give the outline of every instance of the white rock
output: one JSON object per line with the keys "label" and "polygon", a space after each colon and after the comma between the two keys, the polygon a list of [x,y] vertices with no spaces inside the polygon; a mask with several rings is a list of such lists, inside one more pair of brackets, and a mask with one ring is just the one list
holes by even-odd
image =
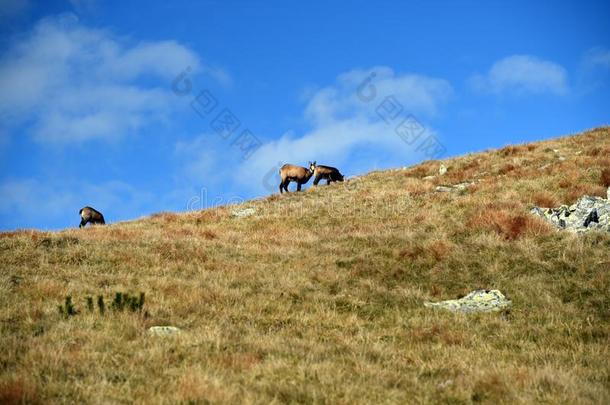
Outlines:
{"label": "white rock", "polygon": [[610,200],[610,185],[607,190],[607,199]]}
{"label": "white rock", "polygon": [[244,208],[246,209],[237,210],[233,210],[231,214],[235,217],[241,218],[248,217],[255,214],[257,209],[253,208]]}
{"label": "white rock", "polygon": [[444,186],[438,186],[434,189],[438,192],[456,192],[465,190],[476,183],[472,182],[462,182],[464,183],[459,183],[454,185]]}
{"label": "white rock", "polygon": [[441,164],[439,168],[439,174],[440,176],[444,175],[447,171],[447,167],[443,164]]}
{"label": "white rock", "polygon": [[148,333],[153,335],[164,336],[179,334],[181,330],[179,328],[172,326],[153,326],[148,329]]}

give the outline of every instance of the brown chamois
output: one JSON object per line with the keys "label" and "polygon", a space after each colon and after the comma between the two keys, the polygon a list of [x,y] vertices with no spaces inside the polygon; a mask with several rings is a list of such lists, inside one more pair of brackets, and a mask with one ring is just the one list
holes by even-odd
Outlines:
{"label": "brown chamois", "polygon": [[81,216],[81,221],[79,227],[80,228],[84,227],[87,223],[94,224],[105,224],[105,220],[102,214],[98,211],[91,207],[87,206],[82,208],[79,212],[80,218]]}
{"label": "brown chamois", "polygon": [[339,181],[340,182],[344,182],[344,177],[337,168],[328,166],[320,165],[316,165],[314,172],[314,181],[313,183],[315,187],[321,179],[327,179],[327,185],[334,181],[335,182]]}
{"label": "brown chamois", "polygon": [[296,166],[291,164],[284,164],[279,171],[281,179],[281,182],[279,186],[280,192],[281,194],[284,191],[288,192],[288,186],[291,181],[297,182],[297,191],[301,191],[301,186],[309,181],[314,172],[315,166],[315,162],[309,162],[309,169],[300,166]]}

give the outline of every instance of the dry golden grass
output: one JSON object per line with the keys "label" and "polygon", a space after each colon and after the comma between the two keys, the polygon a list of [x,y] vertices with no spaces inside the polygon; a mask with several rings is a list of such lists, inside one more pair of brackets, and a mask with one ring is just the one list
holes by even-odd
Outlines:
{"label": "dry golden grass", "polygon": [[[578,236],[556,231],[527,213],[532,204],[550,206],[572,203],[584,193],[604,195],[609,172],[610,128],[603,128],[538,144],[518,145],[444,161],[449,170],[443,178],[421,179],[437,173],[440,161],[426,162],[413,168],[372,173],[349,182],[245,203],[257,209],[257,215],[241,219],[230,217],[231,206],[181,214],[163,213],[132,222],[58,232],[19,231],[0,234],[0,403],[117,402],[162,403],[189,402],[236,403],[302,402],[307,403],[493,403],[610,403],[610,234],[595,233]],[[462,316],[423,308],[423,301],[457,298],[477,288],[498,288],[515,303],[510,313]],[[146,313],[106,311],[103,316],[86,311],[84,297],[104,295],[108,303],[115,291],[146,292]],[[183,334],[167,338],[148,336],[147,327],[166,324],[181,327]],[[433,186],[471,180],[480,181],[463,193],[436,193]],[[70,294],[81,313],[66,319],[56,309]]]}

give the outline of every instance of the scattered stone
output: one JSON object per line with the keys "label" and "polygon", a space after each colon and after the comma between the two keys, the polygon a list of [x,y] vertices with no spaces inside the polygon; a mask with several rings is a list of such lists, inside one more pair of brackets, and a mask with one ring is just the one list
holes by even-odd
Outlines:
{"label": "scattered stone", "polygon": [[257,209],[253,208],[244,208],[246,209],[237,210],[233,210],[232,212],[232,216],[239,218],[243,218],[251,216],[255,214]]}
{"label": "scattered stone", "polygon": [[148,329],[148,333],[153,335],[164,336],[179,334],[181,330],[179,328],[172,326],[153,326]]}
{"label": "scattered stone", "polygon": [[[610,231],[610,199],[592,196],[584,196],[571,206],[563,205],[558,208],[546,208],[534,207],[530,212],[543,218],[559,229],[563,229],[575,232],[583,232],[593,230]],[[608,197],[610,197],[610,191],[608,191]]]}
{"label": "scattered stone", "polygon": [[437,176],[432,175],[430,176],[426,176],[421,179],[423,180],[431,180],[435,178]]}
{"label": "scattered stone", "polygon": [[452,385],[453,385],[454,381],[451,379],[447,379],[449,380],[445,380],[445,381],[438,384],[437,383],[437,388],[442,390]]}
{"label": "scattered stone", "polygon": [[446,174],[447,170],[447,167],[443,164],[441,164],[439,168],[439,176],[441,176],[445,174]]}
{"label": "scattered stone", "polygon": [[512,302],[505,297],[499,290],[475,290],[462,298],[454,300],[449,300],[438,302],[424,302],[424,307],[440,308],[455,312],[464,313],[487,312],[495,312],[503,310],[511,306]]}
{"label": "scattered stone", "polygon": [[539,167],[539,171],[540,169],[541,171],[551,166],[551,164],[549,163],[545,164],[543,166]]}
{"label": "scattered stone", "polygon": [[434,189],[438,192],[458,192],[466,190],[466,189],[475,184],[474,182],[464,182],[453,185],[445,186],[438,186]]}

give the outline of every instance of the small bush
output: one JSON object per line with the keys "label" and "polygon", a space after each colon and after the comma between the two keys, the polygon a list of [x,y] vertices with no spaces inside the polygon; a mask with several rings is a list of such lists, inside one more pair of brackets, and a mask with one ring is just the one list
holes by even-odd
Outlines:
{"label": "small bush", "polygon": [[532,198],[534,204],[539,207],[555,207],[559,205],[559,201],[555,195],[549,192],[545,191],[541,191],[534,194]]}
{"label": "small bush", "polygon": [[[110,308],[116,312],[121,312],[126,309],[130,310],[132,312],[141,312],[145,303],[145,295],[142,291],[137,295],[131,295],[128,293],[116,292]],[[64,305],[57,306],[59,313],[67,317],[75,315],[79,313],[73,304],[71,296],[67,296]],[[105,309],[104,296],[100,295],[97,298],[97,304],[100,315],[104,315]],[[87,296],[85,300],[87,308],[90,313],[93,313],[95,308],[93,297]]]}
{"label": "small bush", "polygon": [[550,226],[541,220],[541,219],[528,214],[514,214],[501,211],[495,211],[487,210],[469,219],[468,226],[473,229],[481,229],[495,232],[506,240],[511,242],[529,234],[534,235],[550,233]]}
{"label": "small bush", "polygon": [[63,307],[62,305],[58,306],[59,313],[67,317],[72,316],[77,314],[77,312],[72,302],[72,298],[71,296],[67,296],[66,295],[65,300]]}
{"label": "small bush", "polygon": [[99,295],[98,298],[97,302],[99,311],[101,315],[103,315],[105,311],[105,307],[104,300],[102,295]]}
{"label": "small bush", "polygon": [[517,168],[512,164],[506,164],[498,170],[498,172],[500,175],[504,175],[515,170]]}
{"label": "small bush", "polygon": [[93,312],[94,310],[94,306],[93,299],[91,296],[87,296],[86,299],[87,308],[89,312]]}

